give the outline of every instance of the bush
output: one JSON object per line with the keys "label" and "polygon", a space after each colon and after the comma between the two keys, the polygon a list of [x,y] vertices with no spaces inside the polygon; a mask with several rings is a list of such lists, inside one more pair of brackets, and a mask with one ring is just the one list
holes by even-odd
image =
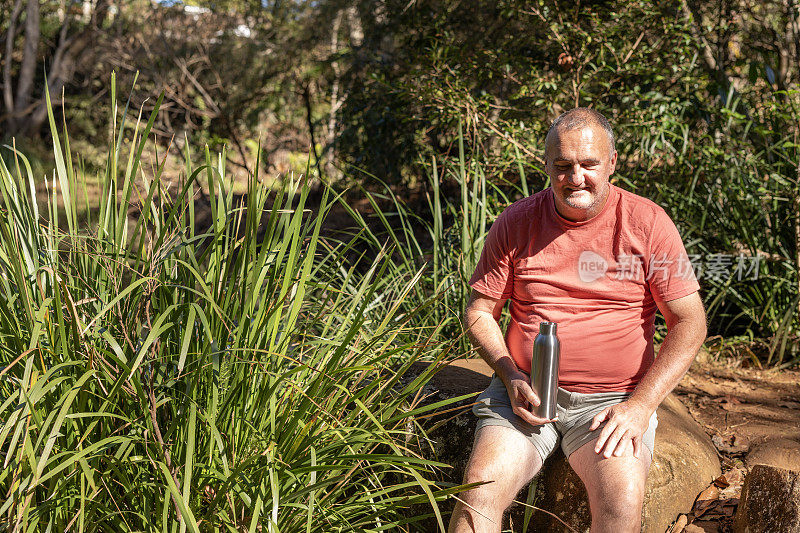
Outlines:
{"label": "bush", "polygon": [[[428,342],[440,330],[422,331],[414,324],[427,303],[403,307],[419,276],[388,284],[384,279],[393,268],[389,249],[364,266],[344,259],[354,243],[322,239],[319,228],[331,203],[327,188],[316,214],[307,207],[309,187],[290,181],[274,193],[252,175],[245,195],[237,197],[225,172],[225,153],[195,169],[188,162],[182,184],[169,191],[163,176],[164,162],[147,177],[139,160],[160,105],[160,98],[143,130],[137,122],[126,161],[120,151],[123,136],[113,132],[97,211],[82,214],[77,200],[86,177],[74,168],[66,130],[61,141],[51,111],[50,122],[56,166],[44,212],[40,214],[28,160],[15,150],[11,167],[0,165],[0,365],[0,447],[5,465],[0,476],[0,513],[4,529],[119,531],[190,530],[371,531],[407,529],[407,523],[429,517],[405,518],[402,509],[426,501],[441,525],[437,502],[449,492],[427,480],[433,468],[447,466],[420,458],[415,415],[425,411],[409,399],[433,374],[435,364],[409,383],[400,379],[418,358],[441,362],[453,344]],[[193,197],[202,178],[210,191],[210,227],[200,226]],[[123,112],[118,131],[125,132]]]}

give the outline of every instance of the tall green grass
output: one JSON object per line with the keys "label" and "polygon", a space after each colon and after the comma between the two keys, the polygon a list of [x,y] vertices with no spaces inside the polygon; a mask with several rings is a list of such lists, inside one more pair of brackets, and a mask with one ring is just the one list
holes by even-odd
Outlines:
{"label": "tall green grass", "polygon": [[[363,186],[359,189],[370,205],[369,215],[359,212],[345,200],[340,201],[343,207],[357,223],[354,238],[363,248],[378,251],[386,241],[394,246],[394,259],[389,266],[391,279],[409,278],[409,273],[420,271],[419,279],[406,299],[401,304],[404,309],[409,310],[423,307],[423,303],[435,299],[436,305],[425,305],[426,313],[418,315],[418,323],[429,329],[439,328],[443,339],[457,339],[459,353],[466,353],[473,349],[463,332],[461,317],[471,292],[468,282],[478,262],[489,227],[502,210],[513,202],[515,195],[529,196],[528,181],[520,163],[518,184],[508,189],[485,175],[480,154],[467,152],[464,135],[459,129],[457,157],[443,163],[433,159],[422,167],[427,168],[424,201],[413,204],[398,195],[375,176],[357,170],[366,182],[378,185],[378,192]],[[544,180],[539,185],[548,185]]]}
{"label": "tall green grass", "polygon": [[[164,177],[165,159],[154,163],[152,175],[144,171],[142,157],[161,99],[145,125],[140,115],[131,128],[127,105],[118,113],[115,85],[111,80],[112,134],[98,208],[87,214],[78,209],[84,175],[74,166],[65,124],[60,132],[50,112],[56,170],[47,180],[47,205],[39,212],[33,174],[24,155],[11,148],[13,165],[0,164],[0,455],[0,528],[13,531],[392,531],[409,529],[416,520],[432,520],[445,528],[437,503],[454,489],[442,489],[431,482],[433,470],[447,466],[421,458],[419,436],[426,436],[414,417],[436,406],[419,407],[415,395],[435,371],[434,363],[415,379],[404,379],[405,370],[416,360],[442,361],[458,342],[441,342],[441,326],[419,328],[418,319],[436,306],[435,298],[415,297],[413,306],[407,304],[423,273],[421,268],[399,274],[391,257],[398,243],[389,243],[372,259],[351,260],[356,241],[336,242],[320,237],[321,221],[336,199],[326,188],[315,212],[309,208],[309,189],[301,180],[271,191],[252,175],[245,196],[237,197],[225,169],[225,154],[204,154],[205,164],[193,169],[187,152],[184,180],[171,191]],[[210,192],[211,226],[200,227],[193,200],[202,180]],[[426,501],[430,510],[425,516],[406,516],[405,509]]]}

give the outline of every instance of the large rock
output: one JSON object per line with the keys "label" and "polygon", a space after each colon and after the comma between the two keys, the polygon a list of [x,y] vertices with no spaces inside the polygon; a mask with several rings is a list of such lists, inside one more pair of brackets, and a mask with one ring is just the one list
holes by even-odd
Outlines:
{"label": "large rock", "polygon": [[[643,515],[643,532],[661,532],[682,513],[689,513],[697,494],[720,474],[720,464],[714,447],[703,431],[676,397],[671,394],[658,409],[659,423],[656,434],[655,456],[650,471]],[[537,495],[535,505],[556,514],[579,531],[588,531],[590,520],[588,504],[583,484],[571,469],[562,453],[558,452],[549,458],[537,480]],[[476,420],[470,409],[473,398],[460,402],[461,411],[450,411],[440,420],[450,419],[430,434],[437,459],[454,467],[444,481],[460,484],[472,447]],[[470,393],[478,394],[488,386],[492,373],[491,369],[481,359],[459,360],[438,373],[426,388],[431,402]],[[565,527],[545,513],[535,512],[529,531],[569,531]],[[510,514],[515,531],[519,531],[525,507],[515,506]],[[450,500],[441,506],[447,517],[452,507]],[[526,502],[527,493],[526,489],[515,499]],[[429,531],[435,531],[433,524]]]}
{"label": "large rock", "polygon": [[[477,396],[489,385],[493,371],[482,359],[462,359],[452,363],[437,373],[425,388],[422,394],[429,395],[426,401],[432,403],[472,393],[472,397],[444,408],[449,411],[437,419],[448,421],[428,436],[432,437],[435,455],[439,460],[452,466],[451,481],[461,483],[464,471],[472,449],[477,418],[471,413],[471,407]],[[422,367],[416,367],[413,371],[420,372]]]}
{"label": "large rock", "polygon": [[756,464],[745,478],[739,506],[735,517],[734,533],[800,533],[800,472],[760,464]]}
{"label": "large rock", "polygon": [[752,447],[745,460],[747,466],[751,468],[758,464],[762,464],[790,470],[795,470],[800,471],[800,442],[788,439],[772,439]]}

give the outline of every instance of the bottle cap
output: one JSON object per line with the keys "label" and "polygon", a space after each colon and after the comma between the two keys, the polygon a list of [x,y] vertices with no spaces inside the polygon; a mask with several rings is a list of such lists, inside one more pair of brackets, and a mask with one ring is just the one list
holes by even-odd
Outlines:
{"label": "bottle cap", "polygon": [[554,322],[542,321],[539,326],[539,333],[547,335],[550,334],[555,334],[557,329],[557,323]]}

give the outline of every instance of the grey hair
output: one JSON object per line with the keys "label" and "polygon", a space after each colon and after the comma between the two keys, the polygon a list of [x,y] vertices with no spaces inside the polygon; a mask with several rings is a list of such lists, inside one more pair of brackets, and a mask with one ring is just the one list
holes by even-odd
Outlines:
{"label": "grey hair", "polygon": [[594,109],[578,107],[563,113],[553,121],[548,130],[545,143],[556,131],[569,131],[583,128],[591,126],[598,126],[603,129],[607,136],[609,142],[610,150],[609,156],[612,156],[615,150],[615,140],[612,128],[606,117]]}

